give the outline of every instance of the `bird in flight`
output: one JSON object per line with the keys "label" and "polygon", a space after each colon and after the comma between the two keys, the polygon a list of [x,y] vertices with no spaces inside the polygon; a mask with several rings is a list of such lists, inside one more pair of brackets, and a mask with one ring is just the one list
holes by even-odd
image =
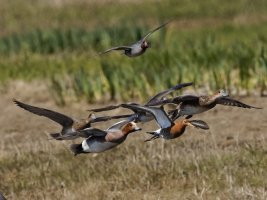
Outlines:
{"label": "bird in flight", "polygon": [[127,46],[119,46],[110,48],[103,52],[99,53],[99,55],[102,55],[108,53],[112,51],[124,51],[124,54],[129,57],[136,57],[143,54],[147,49],[151,47],[149,42],[147,40],[148,37],[153,33],[170,23],[172,21],[167,21],[158,27],[148,33],[138,41],[135,43],[131,45]]}

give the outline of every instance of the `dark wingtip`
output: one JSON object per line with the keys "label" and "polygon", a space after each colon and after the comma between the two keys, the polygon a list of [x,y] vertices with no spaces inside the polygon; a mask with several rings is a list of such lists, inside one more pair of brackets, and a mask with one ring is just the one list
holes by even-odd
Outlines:
{"label": "dark wingtip", "polygon": [[12,101],[17,105],[18,105],[21,103],[18,101],[14,98],[12,98]]}
{"label": "dark wingtip", "polygon": [[181,89],[181,88],[193,85],[193,82],[189,82],[187,83],[181,83],[173,87],[172,89],[175,90]]}
{"label": "dark wingtip", "polygon": [[23,103],[19,101],[14,98],[12,100],[16,106],[20,107],[24,109],[24,105],[26,104],[23,104]]}
{"label": "dark wingtip", "polygon": [[264,109],[261,107],[252,107],[250,108],[259,109]]}
{"label": "dark wingtip", "polygon": [[208,130],[209,128],[208,124],[205,122],[201,120],[191,120],[188,122],[194,126],[194,127],[204,129],[204,130]]}

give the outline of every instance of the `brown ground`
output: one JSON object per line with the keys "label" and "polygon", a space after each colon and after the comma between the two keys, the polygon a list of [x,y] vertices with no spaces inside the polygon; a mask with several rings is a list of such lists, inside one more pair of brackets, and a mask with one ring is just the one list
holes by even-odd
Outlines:
{"label": "brown ground", "polygon": [[[68,150],[69,142],[48,141],[46,132],[53,132],[58,131],[58,126],[46,119],[29,113],[15,106],[11,100],[13,96],[27,103],[56,110],[74,117],[82,118],[87,116],[86,109],[100,106],[83,103],[77,103],[62,108],[55,105],[50,99],[50,95],[45,86],[35,85],[39,90],[33,91],[31,86],[16,83],[6,91],[2,91],[0,102],[1,115],[0,120],[0,190],[10,199],[127,199],[247,199],[267,199],[267,160],[266,155],[267,149],[266,145],[267,121],[267,98],[249,97],[239,99],[246,103],[265,108],[261,110],[253,110],[222,106],[218,106],[214,109],[201,115],[197,115],[193,118],[206,121],[210,127],[209,131],[188,128],[185,134],[180,138],[173,141],[156,141],[149,143],[141,142],[148,137],[145,133],[132,134],[125,143],[113,150],[100,154],[82,155],[74,158]],[[141,126],[146,130],[152,130],[156,127],[154,123]],[[109,122],[98,126],[106,129],[112,122]],[[112,114],[120,112],[116,110]]]}

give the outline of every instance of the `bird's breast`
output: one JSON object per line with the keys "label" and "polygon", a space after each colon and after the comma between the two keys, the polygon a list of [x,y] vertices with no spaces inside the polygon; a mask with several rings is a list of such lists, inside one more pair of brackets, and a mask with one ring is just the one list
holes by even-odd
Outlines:
{"label": "bird's breast", "polygon": [[172,138],[176,138],[180,136],[184,133],[186,126],[180,123],[179,124],[175,124],[175,125],[171,127],[170,132],[170,136],[171,134]]}

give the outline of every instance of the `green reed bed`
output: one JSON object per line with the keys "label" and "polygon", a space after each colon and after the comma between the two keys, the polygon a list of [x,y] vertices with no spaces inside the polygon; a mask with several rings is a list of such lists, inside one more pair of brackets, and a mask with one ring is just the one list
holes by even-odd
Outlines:
{"label": "green reed bed", "polygon": [[235,26],[227,25],[217,28],[187,30],[183,31],[171,26],[167,29],[163,29],[151,37],[152,47],[142,56],[135,58],[129,58],[118,52],[114,52],[99,57],[97,53],[115,45],[130,44],[140,38],[150,28],[139,26],[133,26],[130,31],[129,25],[119,25],[115,27],[100,27],[90,31],[78,28],[42,30],[38,29],[28,33],[14,34],[0,38],[0,80],[21,79],[25,80],[42,79],[50,80],[52,92],[59,103],[64,103],[66,96],[72,96],[78,99],[84,98],[90,102],[99,101],[108,99],[117,100],[135,98],[145,98],[153,93],[181,82],[191,81],[195,82],[197,88],[204,87],[208,90],[214,90],[220,88],[225,88],[231,92],[238,94],[244,93],[248,94],[255,91],[260,94],[266,93],[267,79],[266,50],[267,46],[266,23],[260,25],[246,26]]}

